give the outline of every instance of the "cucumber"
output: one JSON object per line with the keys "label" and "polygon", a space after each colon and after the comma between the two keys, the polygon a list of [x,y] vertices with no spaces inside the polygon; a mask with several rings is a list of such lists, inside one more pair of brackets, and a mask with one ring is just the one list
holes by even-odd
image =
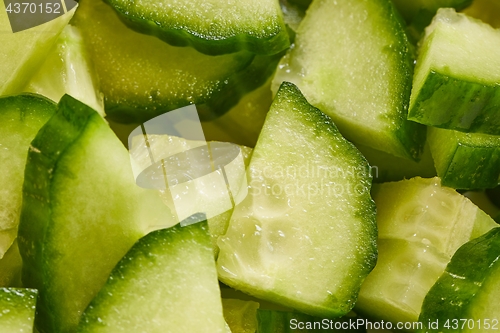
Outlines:
{"label": "cucumber", "polygon": [[42,333],[72,332],[77,326],[81,313],[106,281],[113,267],[135,242],[154,226],[165,226],[176,224],[168,208],[164,206],[156,192],[139,188],[134,181],[128,152],[98,113],[66,94],[60,101],[57,112],[38,133],[31,145],[26,166],[23,190],[23,202],[18,236],[20,252],[24,262],[22,277],[24,285],[40,290],[36,322],[38,330]]}
{"label": "cucumber", "polygon": [[177,332],[222,333],[226,332],[226,326],[223,315],[220,293],[207,223],[201,222],[183,227],[177,225],[173,227],[152,232],[138,241],[115,267],[107,282],[86,309],[76,332],[81,333],[94,333],[145,332],[145,327],[149,333]]}
{"label": "cucumber", "polygon": [[0,261],[0,287],[22,287],[21,277],[22,261],[19,251],[17,241],[16,239]]}
{"label": "cucumber", "polygon": [[226,234],[219,239],[218,271],[220,280],[229,286],[265,300],[291,307],[314,316],[337,317],[349,312],[354,305],[359,287],[366,276],[372,270],[376,260],[376,243],[375,206],[370,196],[371,178],[366,161],[356,148],[342,137],[330,118],[308,103],[296,86],[290,83],[283,83],[274,100],[251,158],[248,177],[249,195],[235,208]]}
{"label": "cucumber", "polygon": [[500,107],[500,60],[499,53],[492,45],[500,44],[500,31],[476,19],[470,18],[463,14],[457,13],[452,9],[440,9],[436,15],[431,25],[426,31],[426,35],[420,48],[413,83],[408,119],[431,126],[468,132],[477,132],[495,135],[500,135],[500,116],[497,111]]}
{"label": "cucumber", "polygon": [[0,331],[3,333],[13,333],[32,332],[35,315],[35,311],[37,296],[37,290],[20,288],[0,288]]}
{"label": "cucumber", "polygon": [[273,89],[277,88],[282,81],[294,82],[301,90],[310,103],[332,117],[342,134],[351,141],[400,157],[417,160],[422,151],[425,138],[425,128],[406,119],[411,87],[413,68],[413,57],[408,39],[405,34],[404,23],[389,0],[320,0],[312,3],[298,29],[294,45],[280,63],[273,82]]}
{"label": "cucumber", "polygon": [[103,98],[100,93],[94,71],[89,62],[88,53],[84,45],[82,36],[78,28],[72,25],[67,25],[63,30],[57,42],[52,49],[40,69],[31,79],[24,91],[40,94],[49,98],[57,103],[64,94],[69,94],[100,113],[104,117],[105,115]]}
{"label": "cucumber", "polygon": [[252,301],[247,301],[238,299],[234,299],[222,298],[222,303],[223,307],[224,317],[230,328],[232,333],[256,333],[258,325],[257,316],[257,310],[259,307],[259,303]]}
{"label": "cucumber", "polygon": [[1,186],[0,193],[0,260],[11,246],[17,235],[17,231],[22,202],[22,189],[24,168],[28,154],[28,149],[31,142],[39,130],[48,120],[56,110],[56,105],[44,97],[27,94],[0,98],[0,141],[0,182]]}
{"label": "cucumber", "polygon": [[391,321],[396,328],[397,322],[416,322],[425,296],[444,270],[447,264],[457,249],[469,240],[480,236],[497,225],[492,219],[466,198],[450,188],[441,186],[439,178],[424,179],[418,177],[409,180],[374,185],[372,194],[377,206],[377,220],[379,235],[379,259],[375,268],[362,285],[355,311],[378,320]]}
{"label": "cucumber", "polygon": [[419,320],[424,324],[424,328],[418,332],[488,332],[492,330],[498,330],[500,317],[500,311],[498,305],[500,294],[500,228],[496,227],[486,234],[465,244],[458,249],[438,281],[434,285],[425,298]]}
{"label": "cucumber", "polygon": [[61,32],[73,16],[76,9],[70,11],[48,22],[29,29],[13,33],[7,12],[4,6],[0,4],[0,30],[2,38],[2,47],[0,50],[0,96],[21,93],[23,88],[41,64],[52,48]]}
{"label": "cucumber", "polygon": [[500,184],[500,136],[495,136],[478,133],[464,133],[456,131],[429,127],[428,139],[438,176],[442,179],[442,184],[453,188],[462,189],[477,189],[494,188]]}
{"label": "cucumber", "polygon": [[477,18],[489,24],[495,28],[500,28],[500,18],[498,14],[500,11],[500,3],[496,0],[474,0],[471,5],[463,11],[466,15]]}
{"label": "cucumber", "polygon": [[272,55],[289,48],[289,41],[283,17],[277,0],[240,0],[236,3],[230,4],[216,0],[204,1],[190,0],[192,1],[160,0],[153,3],[146,1],[106,0],[121,16],[128,25],[138,31],[156,36],[172,45],[181,46],[189,45],[203,53],[213,55],[236,52],[242,50],[246,50],[257,54]]}

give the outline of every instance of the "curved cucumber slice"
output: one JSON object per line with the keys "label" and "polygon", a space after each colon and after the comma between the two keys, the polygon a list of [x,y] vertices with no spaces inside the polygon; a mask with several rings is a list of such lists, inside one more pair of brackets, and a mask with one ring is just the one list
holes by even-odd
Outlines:
{"label": "curved cucumber slice", "polygon": [[55,111],[56,105],[47,99],[33,95],[24,94],[17,96],[5,97],[0,99],[0,142],[0,225],[0,260],[16,238],[22,202],[22,188],[24,171],[30,143],[41,127],[45,124]]}
{"label": "curved cucumber slice", "polygon": [[37,290],[32,289],[10,288],[0,288],[0,329],[2,333],[32,332],[34,323],[36,302],[37,298]]}
{"label": "curved cucumber slice", "polygon": [[500,184],[500,136],[495,136],[478,133],[464,133],[456,131],[429,127],[428,139],[438,175],[441,177],[443,185],[459,189],[478,189],[493,188]]}
{"label": "curved cucumber slice", "polygon": [[349,312],[353,306],[361,283],[374,266],[376,259],[376,233],[374,204],[370,197],[371,179],[366,161],[356,148],[342,137],[329,117],[310,105],[293,84],[283,83],[273,102],[249,165],[249,193],[243,202],[235,207],[227,233],[219,239],[218,271],[220,280],[230,286],[260,298],[281,304],[315,316],[337,317]]}
{"label": "curved cucumber slice", "polygon": [[23,283],[40,291],[37,313],[37,327],[41,333],[70,332],[77,326],[81,313],[105,282],[110,272],[118,261],[138,239],[144,235],[152,225],[172,225],[170,213],[155,191],[144,190],[135,185],[128,152],[98,113],[66,94],[60,101],[57,112],[38,133],[29,151],[23,190],[23,204],[18,236],[20,252],[23,258]]}
{"label": "curved cucumber slice", "polygon": [[404,31],[404,23],[389,0],[325,0],[312,3],[298,29],[295,44],[282,60],[275,76],[273,85],[276,89],[283,80],[295,83],[301,90],[310,103],[332,117],[342,134],[351,141],[404,158],[417,159],[423,149],[425,138],[425,128],[406,119],[409,101],[413,68],[413,61],[409,42]]}
{"label": "curved cucumber slice", "polygon": [[478,132],[496,135],[500,135],[500,115],[497,111],[500,107],[500,53],[497,48],[491,46],[500,44],[500,30],[496,30],[487,24],[462,14],[458,14],[452,9],[440,9],[427,31],[419,52],[414,78],[408,119],[432,126],[469,132]]}
{"label": "curved cucumber slice", "polygon": [[121,14],[127,24],[139,31],[154,35],[173,45],[180,46],[190,45],[201,52],[212,55],[228,53],[245,50],[258,54],[272,55],[289,48],[289,39],[280,8],[278,0],[242,0],[229,4],[223,1],[213,0],[204,1],[194,0],[185,1],[171,0],[160,0],[153,3],[149,1],[106,0],[115,10]]}
{"label": "curved cucumber slice", "polygon": [[207,223],[202,222],[184,227],[177,225],[171,228],[154,231],[138,241],[115,267],[107,282],[85,311],[77,331],[79,333],[101,333],[142,332],[146,326],[149,333],[177,332],[222,333],[226,332],[226,326],[223,315],[220,293]]}
{"label": "curved cucumber slice", "polygon": [[465,244],[457,250],[444,272],[425,298],[419,320],[426,326],[421,332],[486,332],[498,329],[500,314],[498,303],[500,296],[500,228],[496,227],[486,234]]}

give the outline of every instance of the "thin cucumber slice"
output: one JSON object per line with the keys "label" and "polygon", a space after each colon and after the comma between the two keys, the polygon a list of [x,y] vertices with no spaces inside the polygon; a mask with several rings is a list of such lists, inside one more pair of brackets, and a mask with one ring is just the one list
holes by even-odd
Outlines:
{"label": "thin cucumber slice", "polygon": [[422,151],[425,138],[425,128],[406,119],[411,87],[413,68],[413,61],[410,45],[404,30],[404,23],[389,0],[321,0],[313,2],[298,29],[295,44],[282,60],[274,78],[273,89],[277,89],[282,81],[294,82],[302,91],[310,103],[332,117],[342,134],[351,141],[401,157],[417,160]]}
{"label": "thin cucumber slice", "polygon": [[171,228],[154,231],[138,241],[115,267],[107,282],[85,311],[76,333],[96,333],[145,332],[145,326],[148,333],[179,333],[190,332],[223,333],[227,332],[223,314],[220,293],[207,223],[202,222],[184,227],[177,225]]}
{"label": "thin cucumber slice", "polygon": [[429,127],[428,139],[438,175],[442,180],[443,185],[459,189],[477,189],[494,188],[500,184],[500,136],[495,136],[478,133],[464,133],[456,131]]}
{"label": "thin cucumber slice", "polygon": [[44,24],[26,30],[13,33],[6,10],[0,4],[0,30],[2,38],[2,46],[0,50],[0,96],[14,94],[22,92],[23,88],[34,74],[35,74],[57,40],[58,36],[73,16],[75,12],[76,8]]}
{"label": "thin cucumber slice", "polygon": [[374,266],[376,259],[376,244],[375,208],[370,196],[371,180],[366,161],[356,148],[342,137],[329,117],[310,105],[293,84],[283,83],[274,100],[251,159],[249,169],[249,193],[243,202],[235,207],[227,233],[219,239],[218,271],[220,280],[227,285],[260,298],[281,304],[315,316],[336,317],[348,313],[353,306],[361,283]]}
{"label": "thin cucumber slice", "polygon": [[35,310],[37,298],[37,290],[20,288],[0,288],[0,331],[3,333],[13,333],[32,332],[35,318]]}
{"label": "thin cucumber slice", "polygon": [[468,132],[478,132],[496,135],[500,135],[500,115],[497,111],[500,107],[500,52],[493,46],[500,44],[500,30],[496,30],[487,24],[456,12],[452,9],[440,9],[426,32],[422,45],[420,49],[414,76],[408,119],[432,126]]}
{"label": "thin cucumber slice", "polygon": [[463,245],[455,254],[439,279],[426,296],[419,319],[425,326],[420,332],[488,332],[492,330],[497,330],[499,326],[500,310],[498,306],[500,295],[500,228],[495,228],[486,234]]}
{"label": "thin cucumber slice", "polygon": [[232,333],[256,333],[258,325],[257,316],[257,310],[259,307],[259,303],[252,301],[247,301],[238,299],[234,299],[222,298],[222,303],[223,307],[224,317],[230,328]]}
{"label": "thin cucumber slice", "polygon": [[258,54],[271,55],[289,48],[289,41],[282,13],[277,0],[241,0],[230,4],[226,2],[215,0],[202,1],[194,0],[185,1],[173,0],[159,0],[152,3],[148,1],[106,0],[122,17],[127,24],[138,31],[156,36],[173,45],[180,46],[190,45],[199,51],[207,54],[214,55],[246,50]]}
{"label": "thin cucumber slice", "polygon": [[40,94],[49,98],[57,103],[64,94],[68,94],[97,111],[104,117],[105,115],[103,98],[100,93],[94,71],[90,64],[88,53],[84,45],[82,36],[78,28],[72,25],[67,25],[63,30],[57,42],[54,46],[39,70],[31,79],[24,91]]}
{"label": "thin cucumber slice", "polygon": [[70,332],[76,328],[82,312],[105,282],[112,269],[129,248],[153,226],[166,226],[174,224],[170,211],[163,203],[155,191],[141,189],[135,184],[128,152],[98,113],[66,94],[58,104],[58,111],[39,132],[33,141],[28,155],[23,192],[23,203],[18,237],[20,251],[23,258],[23,281],[26,286],[38,289],[40,293],[37,311],[37,328],[41,333]]}
{"label": "thin cucumber slice", "polygon": [[0,260],[11,246],[17,235],[17,231],[22,202],[22,189],[24,168],[28,154],[28,149],[31,142],[39,130],[48,120],[56,110],[56,104],[40,96],[25,94],[23,95],[0,98],[0,141],[0,225]]}
{"label": "thin cucumber slice", "polygon": [[409,180],[375,185],[372,194],[377,206],[377,220],[379,235],[379,259],[376,267],[366,280],[361,289],[356,309],[362,313],[378,319],[394,322],[417,322],[424,297],[445,269],[446,265],[459,247],[470,240],[480,236],[497,226],[495,222],[469,200],[452,189],[441,186],[439,178],[423,179],[418,177]]}

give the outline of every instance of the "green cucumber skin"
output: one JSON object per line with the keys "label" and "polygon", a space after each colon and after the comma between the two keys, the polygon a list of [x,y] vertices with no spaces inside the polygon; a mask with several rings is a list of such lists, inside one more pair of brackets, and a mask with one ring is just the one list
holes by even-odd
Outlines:
{"label": "green cucumber skin", "polygon": [[[494,270],[499,267],[500,251],[500,228],[498,227],[493,229],[484,235],[465,244],[457,250],[443,274],[428,293],[424,301],[419,321],[424,324],[424,328],[417,332],[443,332],[443,327],[441,326],[436,329],[427,326],[426,324],[438,320],[442,324],[448,320],[459,319],[469,319],[468,314],[469,306],[473,306],[473,299],[488,276],[488,272]],[[461,332],[460,327],[456,329],[447,329],[446,332]]]}
{"label": "green cucumber skin", "polygon": [[432,70],[428,75],[424,84],[418,94],[418,96],[408,113],[408,119],[417,122],[427,125],[442,128],[466,132],[477,132],[495,135],[500,135],[500,116],[497,115],[500,108],[500,85],[485,85],[478,83],[455,78]]}
{"label": "green cucumber skin", "polygon": [[189,31],[188,28],[180,24],[166,22],[163,28],[161,22],[154,22],[137,13],[137,16],[132,14],[134,8],[130,8],[121,1],[113,0],[104,0],[118,12],[121,20],[132,29],[138,32],[155,36],[174,46],[190,46],[202,53],[210,55],[218,55],[237,52],[242,50],[246,50],[256,54],[265,55],[273,55],[285,50],[290,46],[290,42],[285,24],[273,27],[273,33],[265,38],[257,38],[248,33],[243,33],[235,36],[219,37],[215,37],[208,35],[204,35],[197,31]]}

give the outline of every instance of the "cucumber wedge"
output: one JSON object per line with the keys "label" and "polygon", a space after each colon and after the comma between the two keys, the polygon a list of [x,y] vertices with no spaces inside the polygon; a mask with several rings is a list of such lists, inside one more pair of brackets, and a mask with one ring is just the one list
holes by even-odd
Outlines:
{"label": "cucumber wedge", "polygon": [[494,188],[500,184],[500,136],[495,136],[478,133],[467,133],[431,127],[429,129],[428,139],[438,175],[442,180],[442,185],[460,189],[477,189]]}
{"label": "cucumber wedge", "polygon": [[316,316],[337,317],[348,313],[354,305],[359,287],[376,262],[376,239],[375,208],[370,196],[371,178],[366,161],[356,148],[342,137],[329,117],[310,105],[295,86],[290,83],[283,83],[273,102],[249,165],[249,194],[234,210],[227,233],[219,239],[218,271],[220,280],[227,285],[262,299],[277,303]]}
{"label": "cucumber wedge", "polygon": [[418,177],[409,180],[375,185],[372,194],[377,206],[377,220],[379,235],[379,259],[375,268],[365,281],[360,292],[356,310],[377,320],[391,321],[396,328],[397,322],[416,322],[425,296],[444,270],[448,262],[459,247],[470,240],[480,236],[496,226],[495,222],[469,200],[452,189],[441,186],[439,178],[423,179]]}
{"label": "cucumber wedge", "polygon": [[422,312],[419,319],[425,326],[420,332],[486,332],[499,329],[500,313],[498,302],[500,295],[500,228],[495,228],[486,234],[463,245],[457,251],[439,279],[426,296],[422,308]]}
{"label": "cucumber wedge", "polygon": [[39,130],[48,120],[56,110],[56,105],[47,99],[40,96],[25,94],[23,95],[0,98],[0,182],[1,186],[0,191],[0,260],[11,246],[17,235],[17,231],[22,202],[22,189],[24,168],[28,154],[28,149],[31,142]]}
{"label": "cucumber wedge", "polygon": [[500,135],[500,115],[498,111],[500,107],[500,52],[493,45],[500,44],[500,30],[496,30],[487,24],[462,14],[457,13],[452,9],[440,9],[436,15],[432,23],[426,31],[426,35],[420,48],[413,83],[408,119],[432,126],[468,132],[478,132],[496,135]]}
{"label": "cucumber wedge", "polygon": [[23,202],[18,236],[20,252],[23,258],[23,281],[25,285],[39,290],[39,302],[37,310],[37,327],[40,333],[74,332],[82,312],[105,282],[112,269],[135,242],[149,231],[151,226],[167,226],[175,223],[168,208],[164,205],[156,192],[139,188],[134,181],[128,152],[98,113],[66,94],[58,104],[58,111],[37,134],[31,145],[26,166],[23,190]]}
{"label": "cucumber wedge", "polygon": [[107,282],[85,311],[76,333],[118,333],[122,332],[177,333],[191,332],[204,333],[226,333],[226,324],[223,316],[220,292],[207,223],[202,222],[184,227],[177,225],[171,228],[154,231],[138,241],[115,267]]}
{"label": "cucumber wedge", "polygon": [[172,45],[181,46],[189,45],[203,53],[213,55],[236,52],[242,50],[247,50],[253,53],[268,55],[279,53],[289,47],[289,39],[278,0],[242,0],[229,4],[223,1],[213,0],[204,1],[194,0],[183,1],[171,0],[158,0],[153,3],[149,1],[106,0],[122,17],[127,24],[138,31],[156,36]]}
{"label": "cucumber wedge", "polygon": [[310,103],[332,117],[342,134],[351,141],[403,158],[418,160],[425,140],[425,128],[406,119],[411,87],[413,68],[413,58],[410,45],[404,30],[404,23],[389,0],[319,0],[312,3],[298,29],[295,44],[282,60],[274,78],[273,89],[277,89],[282,81],[294,82],[301,90]]}
{"label": "cucumber wedge", "polygon": [[3,333],[12,333],[33,332],[33,327],[35,315],[35,310],[37,298],[37,290],[32,289],[14,288],[0,288],[0,331]]}

